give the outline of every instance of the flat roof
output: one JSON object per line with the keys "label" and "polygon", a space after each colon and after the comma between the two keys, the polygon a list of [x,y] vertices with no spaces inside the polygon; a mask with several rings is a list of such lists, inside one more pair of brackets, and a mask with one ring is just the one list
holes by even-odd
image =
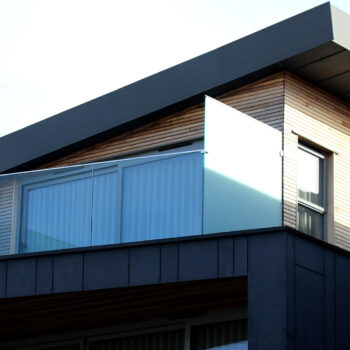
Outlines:
{"label": "flat roof", "polygon": [[213,96],[282,70],[287,70],[323,88],[346,101],[350,101],[350,16],[336,8],[328,2],[231,43],[90,101],[0,138],[0,173],[29,169],[107,138],[121,133],[196,103],[203,101],[205,93]]}

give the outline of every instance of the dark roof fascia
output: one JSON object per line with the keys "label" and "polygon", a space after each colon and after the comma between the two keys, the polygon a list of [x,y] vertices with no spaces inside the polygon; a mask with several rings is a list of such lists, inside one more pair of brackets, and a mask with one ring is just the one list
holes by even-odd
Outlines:
{"label": "dark roof fascia", "polygon": [[88,102],[15,132],[0,138],[0,172],[26,170],[57,157],[87,146],[105,138],[125,131],[197,102],[201,102],[205,94],[214,95],[227,89],[236,87],[282,69],[280,62],[334,41],[333,28],[333,21],[340,21],[335,25],[337,37],[342,45],[347,45],[347,40],[342,31],[350,25],[350,17],[337,9],[332,8],[329,2],[212,51]]}

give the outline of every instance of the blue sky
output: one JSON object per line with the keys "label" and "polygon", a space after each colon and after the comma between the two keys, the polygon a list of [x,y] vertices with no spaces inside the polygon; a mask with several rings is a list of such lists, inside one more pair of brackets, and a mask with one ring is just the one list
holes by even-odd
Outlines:
{"label": "blue sky", "polygon": [[[0,0],[0,136],[4,135],[131,83],[142,78],[230,42],[277,22],[326,2],[313,0],[265,0],[261,1],[215,0],[153,0],[143,1],[128,0]],[[336,0],[332,4],[350,14],[350,0]]]}

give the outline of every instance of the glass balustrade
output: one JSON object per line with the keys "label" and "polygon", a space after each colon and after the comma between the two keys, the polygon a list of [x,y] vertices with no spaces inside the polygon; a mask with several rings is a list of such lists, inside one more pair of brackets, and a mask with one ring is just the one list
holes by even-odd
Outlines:
{"label": "glass balustrade", "polygon": [[281,153],[282,137],[281,132],[247,115],[213,99],[207,97],[205,103],[204,152],[199,150],[204,146],[194,143],[186,148],[176,148],[176,153],[155,153],[127,159],[5,175],[0,175],[0,254],[21,253],[159,239],[278,226],[282,225],[282,162]]}
{"label": "glass balustrade", "polygon": [[5,175],[0,176],[0,253],[4,254],[41,251],[139,241],[202,234],[203,151],[191,151],[159,156],[148,156],[91,164]]}

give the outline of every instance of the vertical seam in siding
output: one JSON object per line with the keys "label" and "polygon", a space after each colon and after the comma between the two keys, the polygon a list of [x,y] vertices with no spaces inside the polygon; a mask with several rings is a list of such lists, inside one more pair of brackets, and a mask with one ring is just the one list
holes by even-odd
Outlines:
{"label": "vertical seam in siding", "polygon": [[84,286],[85,272],[85,255],[88,253],[84,252],[82,255],[82,281],[81,290],[84,290]]}
{"label": "vertical seam in siding", "polygon": [[159,247],[159,270],[158,283],[161,283],[162,277],[161,275],[162,271],[162,249],[163,245],[160,244]]}
{"label": "vertical seam in siding", "polygon": [[37,270],[38,266],[37,265],[38,257],[35,257],[35,275],[34,279],[35,277],[34,286],[34,295],[37,295]]}
{"label": "vertical seam in siding", "polygon": [[128,285],[129,287],[130,285],[130,275],[131,265],[130,267],[131,263],[131,248],[128,248],[128,283],[127,281]]}

